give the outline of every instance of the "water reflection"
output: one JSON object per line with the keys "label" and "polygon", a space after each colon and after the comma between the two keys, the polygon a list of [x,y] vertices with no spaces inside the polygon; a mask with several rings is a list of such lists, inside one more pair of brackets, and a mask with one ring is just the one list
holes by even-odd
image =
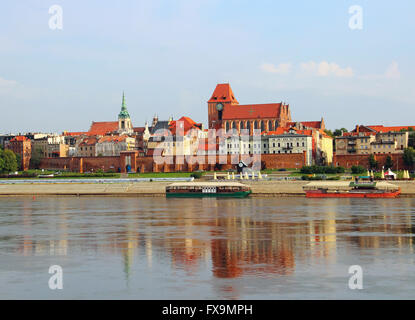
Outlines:
{"label": "water reflection", "polygon": [[178,274],[196,280],[206,271],[210,272],[210,277],[219,281],[214,290],[220,290],[225,297],[240,297],[241,289],[239,285],[225,280],[258,278],[295,277],[316,266],[341,264],[340,259],[359,256],[373,257],[391,253],[398,257],[413,253],[414,217],[415,199],[333,199],[275,198],[230,199],[191,199],[187,200],[139,198],[100,198],[51,197],[47,198],[0,198],[0,253],[25,256],[64,256],[69,258],[86,254],[94,256],[118,257],[120,261],[118,273],[123,273],[127,286],[134,275],[135,266],[140,266],[140,276],[150,274],[161,266],[166,274]]}

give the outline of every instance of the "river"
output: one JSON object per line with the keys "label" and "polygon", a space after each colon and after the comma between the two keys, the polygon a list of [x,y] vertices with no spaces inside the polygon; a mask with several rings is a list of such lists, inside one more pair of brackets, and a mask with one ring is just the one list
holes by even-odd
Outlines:
{"label": "river", "polygon": [[[181,199],[118,197],[0,197],[0,299],[281,299],[415,299],[414,235],[415,231],[415,198],[385,199],[311,199],[303,198]],[[54,265],[61,267],[62,290],[49,288],[49,268]],[[362,289],[351,289],[349,267],[359,265],[362,271]]]}

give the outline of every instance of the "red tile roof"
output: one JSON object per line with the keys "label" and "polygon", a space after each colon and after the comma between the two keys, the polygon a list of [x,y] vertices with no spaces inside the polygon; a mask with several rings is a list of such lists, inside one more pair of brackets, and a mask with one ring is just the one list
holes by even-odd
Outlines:
{"label": "red tile roof", "polygon": [[145,127],[134,127],[133,130],[134,132],[139,133],[143,133],[145,131]]}
{"label": "red tile roof", "polygon": [[98,143],[109,142],[120,142],[125,141],[128,136],[124,135],[118,136],[119,135],[116,135],[112,136],[105,136],[101,137],[98,141]]}
{"label": "red tile roof", "polygon": [[230,86],[230,84],[218,84],[215,89],[208,103],[217,102],[230,102],[233,104],[238,104],[238,102],[236,99]]}
{"label": "red tile roof", "polygon": [[290,130],[294,130],[295,132],[295,134],[299,134],[312,136],[313,134],[313,130],[309,129],[305,130],[300,130],[293,128],[283,127],[279,127],[274,131],[263,132],[267,135],[280,135],[284,134],[289,133]]}
{"label": "red tile roof", "polygon": [[307,130],[296,130],[296,134],[300,134],[304,135],[313,136],[313,130],[309,129],[305,129]]}
{"label": "red tile roof", "polygon": [[366,127],[374,130],[378,132],[398,132],[404,129],[405,130],[409,130],[407,129],[411,128],[415,130],[415,126],[395,126],[385,127],[382,125],[371,125]]}
{"label": "red tile roof", "polygon": [[192,129],[196,129],[201,130],[202,124],[198,123],[195,122],[195,121],[188,117],[183,116],[178,120],[171,121],[169,125],[170,131],[173,133],[171,134],[176,134],[177,125],[180,123],[182,123],[183,127],[183,131],[185,135],[186,134]]}
{"label": "red tile roof", "polygon": [[107,133],[113,132],[118,130],[118,121],[113,121],[111,122],[92,122],[90,129],[88,133],[88,134],[93,135],[104,135]]}
{"label": "red tile roof", "polygon": [[87,137],[83,139],[82,140],[79,145],[82,146],[91,146],[96,144],[98,140],[96,137]]}
{"label": "red tile roof", "polygon": [[85,135],[88,133],[86,132],[63,132],[63,135],[66,136],[76,136]]}
{"label": "red tile roof", "polygon": [[[322,127],[322,121],[303,121],[301,122],[300,122],[303,126],[308,127],[314,128],[317,129],[321,129]],[[287,126],[295,126],[296,122],[289,122],[288,121]]]}
{"label": "red tile roof", "polygon": [[264,104],[242,105],[230,105],[225,107],[223,113],[222,120],[246,119],[252,119],[259,118],[263,119],[268,118],[279,118],[281,111],[282,103],[275,103],[271,104]]}
{"label": "red tile roof", "polygon": [[10,140],[13,141],[25,141],[30,140],[25,136],[17,136],[12,139]]}
{"label": "red tile roof", "polygon": [[288,132],[289,128],[279,127],[274,131],[270,131],[264,133],[267,135],[280,135]]}

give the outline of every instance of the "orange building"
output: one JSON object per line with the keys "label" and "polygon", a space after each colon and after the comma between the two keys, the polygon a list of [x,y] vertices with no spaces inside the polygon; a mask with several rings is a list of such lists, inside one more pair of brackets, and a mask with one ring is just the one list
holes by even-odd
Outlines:
{"label": "orange building", "polygon": [[209,129],[218,129],[222,128],[228,130],[235,128],[239,133],[241,129],[248,129],[251,135],[254,129],[259,129],[262,131],[272,131],[279,127],[286,127],[287,123],[291,121],[291,115],[289,105],[282,103],[260,104],[240,105],[236,99],[232,90],[229,84],[218,84],[208,102],[208,117]]}
{"label": "orange building", "polygon": [[21,157],[21,167],[23,171],[25,171],[29,169],[31,154],[31,140],[24,136],[16,136],[16,137],[12,139],[7,147],[9,149],[15,153],[15,154],[19,154]]}

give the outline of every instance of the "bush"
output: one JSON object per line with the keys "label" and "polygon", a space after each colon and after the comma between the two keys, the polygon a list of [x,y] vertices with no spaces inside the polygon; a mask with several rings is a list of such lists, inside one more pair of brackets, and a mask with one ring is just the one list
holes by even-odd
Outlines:
{"label": "bush", "polygon": [[200,179],[202,177],[202,173],[200,172],[194,172],[192,173],[191,173],[190,177],[193,177],[195,179]]}
{"label": "bush", "polygon": [[102,172],[90,173],[86,173],[68,172],[64,172],[58,176],[55,176],[55,178],[68,178],[87,177],[98,177],[96,178],[105,177],[117,177],[118,175],[114,173],[106,173]]}
{"label": "bush", "polygon": [[334,177],[330,177],[326,180],[340,180],[340,176],[332,176]]}
{"label": "bush", "polygon": [[354,174],[361,174],[365,172],[366,171],[365,168],[359,165],[355,166],[357,165],[353,165],[351,168],[351,172]]}

